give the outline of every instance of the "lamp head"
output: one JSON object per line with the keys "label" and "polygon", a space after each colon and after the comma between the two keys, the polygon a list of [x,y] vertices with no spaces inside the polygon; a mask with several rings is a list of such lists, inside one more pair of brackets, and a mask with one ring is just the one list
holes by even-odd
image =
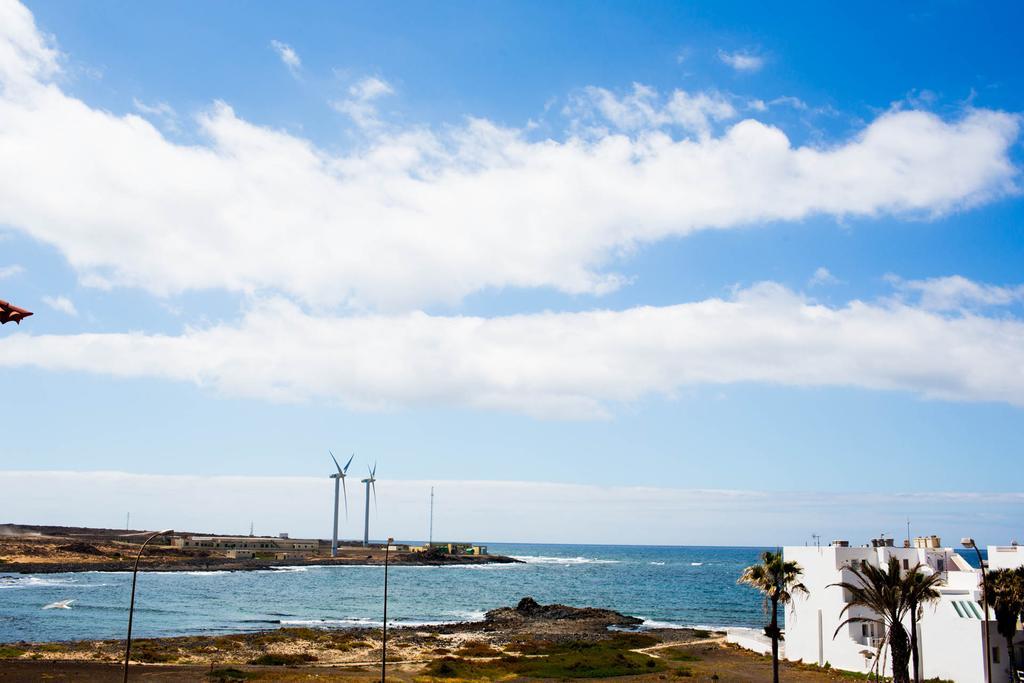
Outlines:
{"label": "lamp head", "polygon": [[159,532],[159,535],[166,535],[174,533],[174,529],[166,529]]}
{"label": "lamp head", "polygon": [[969,537],[961,538],[961,543],[964,547],[969,548],[974,548],[976,547],[974,539]]}

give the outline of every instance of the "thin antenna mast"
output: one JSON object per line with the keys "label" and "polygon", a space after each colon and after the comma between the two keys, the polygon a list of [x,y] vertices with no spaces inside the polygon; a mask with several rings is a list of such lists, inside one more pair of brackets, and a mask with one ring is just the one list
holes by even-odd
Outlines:
{"label": "thin antenna mast", "polygon": [[130,510],[126,515],[126,531],[128,531],[130,527]]}
{"label": "thin antenna mast", "polygon": [[428,548],[433,546],[432,545],[433,513],[434,509],[434,487],[431,487],[430,504],[429,533]]}

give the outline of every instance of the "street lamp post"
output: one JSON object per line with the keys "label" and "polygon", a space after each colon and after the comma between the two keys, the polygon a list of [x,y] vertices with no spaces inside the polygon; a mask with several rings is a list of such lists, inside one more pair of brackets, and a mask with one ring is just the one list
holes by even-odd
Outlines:
{"label": "street lamp post", "polygon": [[133,571],[129,615],[124,664],[123,675],[123,682],[127,683],[128,679],[128,672],[130,656],[131,640],[137,574],[140,558],[146,546],[158,536],[174,533],[172,529],[162,530],[149,536],[142,545],[139,550],[134,564]]}
{"label": "street lamp post", "polygon": [[985,565],[978,547],[973,538],[964,538],[960,541],[965,548],[973,548],[977,556],[981,573],[983,592],[982,596],[983,604],[983,629],[982,634],[983,638],[984,658],[984,671],[986,683],[992,683],[990,660],[991,653],[989,645],[988,604],[988,595],[989,595]]}
{"label": "street lamp post", "polygon": [[384,595],[383,618],[382,647],[382,655],[381,682],[385,683],[386,679],[386,653],[387,631],[387,602],[388,580],[388,570],[389,550],[394,538],[388,537],[386,542],[385,551],[384,576]]}

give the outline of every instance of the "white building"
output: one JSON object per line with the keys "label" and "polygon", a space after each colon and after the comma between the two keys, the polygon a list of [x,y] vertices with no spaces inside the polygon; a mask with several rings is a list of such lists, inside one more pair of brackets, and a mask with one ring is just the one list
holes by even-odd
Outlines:
{"label": "white building", "polygon": [[[843,589],[829,585],[841,582],[859,583],[850,568],[864,562],[886,568],[890,557],[896,557],[904,571],[920,563],[924,572],[942,574],[941,599],[924,607],[917,627],[922,679],[939,678],[964,683],[985,683],[982,632],[984,622],[981,604],[980,571],[975,569],[953,548],[943,547],[935,536],[916,539],[913,547],[895,547],[890,539],[879,539],[866,546],[852,547],[844,541],[835,541],[828,547],[785,547],[784,559],[798,562],[803,570],[802,581],[810,594],[797,593],[785,612],[785,659],[860,672],[871,671],[883,632],[873,624],[853,623],[836,629],[846,616],[875,616],[861,608],[853,608],[845,615],[840,615],[849,597]],[[993,683],[1006,683],[1010,681],[1005,641],[998,633],[990,611],[989,627]],[[1024,566],[1024,552],[1016,546],[1003,547],[989,547],[992,568]],[[1024,633],[1017,633],[1018,662],[1024,662]],[[885,670],[891,675],[891,655],[883,654]],[[909,618],[905,624],[909,636]]]}
{"label": "white building", "polygon": [[173,546],[184,549],[205,549],[226,552],[240,558],[254,555],[269,554],[286,554],[290,557],[315,554],[318,548],[318,541],[314,539],[290,539],[287,534],[282,534],[278,537],[236,536],[178,536],[173,539]]}
{"label": "white building", "polygon": [[994,570],[1007,568],[1011,569],[1024,566],[1024,546],[1020,546],[1015,542],[1008,546],[988,546],[987,551],[988,565],[989,569]]}

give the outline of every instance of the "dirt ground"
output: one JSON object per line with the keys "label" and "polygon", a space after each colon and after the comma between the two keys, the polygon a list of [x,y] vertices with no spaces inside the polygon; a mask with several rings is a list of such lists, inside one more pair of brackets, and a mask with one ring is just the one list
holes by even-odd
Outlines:
{"label": "dirt ground", "polygon": [[[646,681],[708,681],[761,683],[771,680],[771,659],[726,645],[717,640],[694,645],[671,645],[672,654],[662,653],[667,668],[659,673],[609,678],[594,678],[589,680]],[[278,667],[241,666],[233,667],[133,664],[130,670],[130,680],[162,682],[240,680],[296,682],[303,681],[380,681],[379,654],[378,661],[368,665],[317,665]],[[0,664],[0,681],[94,681],[98,683],[121,681],[122,667],[115,663],[19,661]],[[783,662],[780,676],[788,683],[817,683],[830,681],[851,680],[841,674]],[[463,679],[433,677],[425,674],[423,662],[399,663],[388,665],[387,678],[394,681],[413,682],[467,680]],[[690,661],[676,661],[680,653],[698,658]],[[534,680],[519,677],[504,680]],[[649,652],[657,657],[657,649]],[[241,674],[229,673],[233,668]]]}

